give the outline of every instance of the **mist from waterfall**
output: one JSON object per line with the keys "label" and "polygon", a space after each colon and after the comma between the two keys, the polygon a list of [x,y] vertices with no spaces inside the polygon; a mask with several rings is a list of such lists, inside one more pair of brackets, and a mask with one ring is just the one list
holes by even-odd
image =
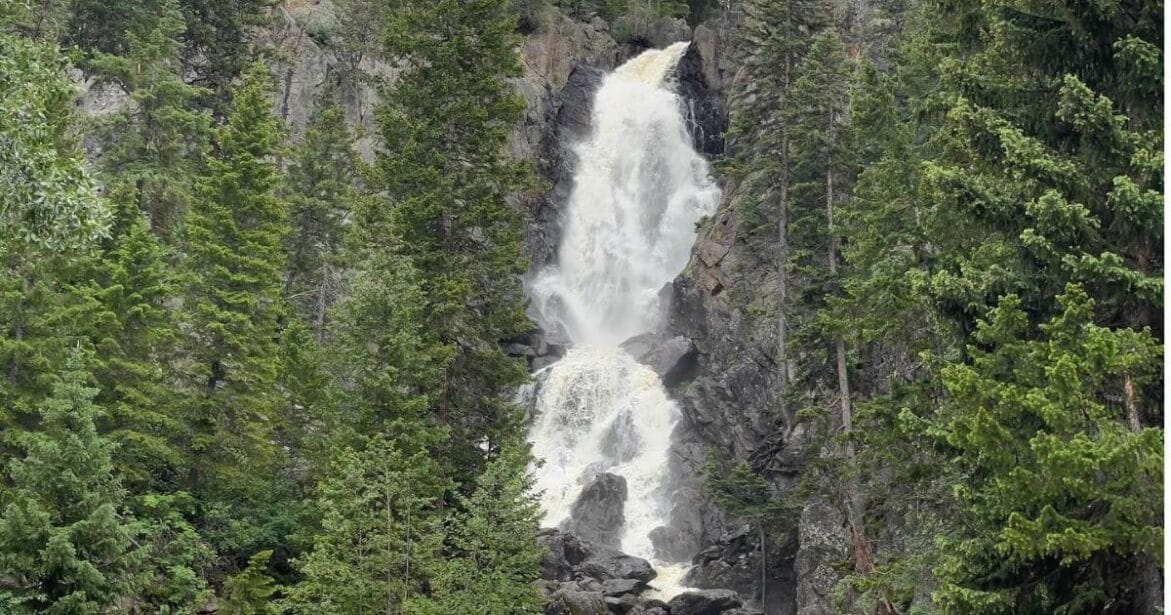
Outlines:
{"label": "mist from waterfall", "polygon": [[696,235],[696,221],[715,210],[720,191],[710,178],[706,161],[693,149],[683,118],[679,96],[669,88],[668,77],[688,47],[679,42],[663,50],[650,50],[627,62],[605,78],[595,96],[589,137],[575,149],[578,160],[574,186],[563,216],[557,263],[538,274],[528,286],[535,315],[546,333],[569,344],[567,355],[538,375],[537,414],[530,432],[534,455],[544,463],[535,468],[536,489],[543,491],[544,526],[557,526],[566,520],[583,486],[601,471],[623,476],[628,484],[622,551],[650,560],[660,575],[654,584],[669,595],[682,570],[655,560],[649,531],[666,523],[667,511],[663,491],[668,469],[669,436],[679,414],[654,371],[638,363],[618,345],[632,336],[660,330],[664,319],[663,289],[686,265]]}

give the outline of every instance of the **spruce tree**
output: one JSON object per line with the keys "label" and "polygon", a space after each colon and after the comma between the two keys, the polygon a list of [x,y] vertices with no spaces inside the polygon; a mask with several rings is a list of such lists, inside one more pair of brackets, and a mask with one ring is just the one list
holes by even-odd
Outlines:
{"label": "spruce tree", "polygon": [[359,439],[356,446],[339,446],[327,475],[320,484],[318,502],[321,513],[321,529],[314,541],[313,550],[295,562],[304,579],[290,590],[287,606],[297,613],[321,613],[400,612],[405,602],[422,590],[435,565],[433,561],[442,545],[440,510],[435,506],[448,487],[430,450],[443,435],[409,418],[387,423],[385,433]]}
{"label": "spruce tree", "polygon": [[271,605],[271,600],[277,589],[275,583],[266,570],[273,554],[271,550],[264,550],[251,557],[245,570],[224,581],[223,599],[219,612],[225,615],[263,615],[279,612]]}
{"label": "spruce tree", "polygon": [[444,528],[446,546],[444,560],[437,562],[429,596],[416,598],[407,605],[406,612],[421,614],[463,613],[480,615],[542,613],[544,601],[533,581],[538,577],[542,551],[532,537],[536,535],[541,515],[538,499],[532,494],[527,468],[529,457],[523,447],[514,445],[503,449],[497,457],[488,462],[473,494],[460,503],[460,508]]}
{"label": "spruce tree", "polygon": [[342,237],[343,225],[355,196],[355,185],[362,164],[352,148],[353,139],[346,125],[342,109],[335,104],[329,104],[314,112],[302,143],[298,147],[287,174],[289,181],[288,196],[292,229],[286,242],[289,255],[289,263],[285,281],[285,294],[310,324],[318,342],[323,342],[327,327],[327,316],[340,291]]}
{"label": "spruce tree", "polygon": [[1099,612],[1111,608],[1145,612],[1142,581],[1146,557],[1158,559],[1164,534],[1157,513],[1162,507],[1163,453],[1161,429],[1126,424],[1126,382],[1139,388],[1157,378],[1159,346],[1147,333],[1093,324],[1094,304],[1082,289],[1071,284],[1058,299],[1061,313],[1040,326],[1042,336],[1030,340],[1028,318],[1018,297],[1008,295],[981,321],[970,350],[972,363],[949,366],[942,374],[951,398],[942,412],[937,435],[945,441],[962,474],[955,491],[963,505],[965,531],[942,544],[945,556],[939,571],[945,583],[934,597],[945,612],[1005,612],[1020,613]]}
{"label": "spruce tree", "polygon": [[264,481],[273,475],[274,454],[272,436],[274,415],[282,400],[276,385],[279,369],[279,320],[282,314],[281,271],[285,258],[281,243],[287,226],[285,203],[276,196],[278,178],[274,156],[281,144],[282,126],[272,113],[268,95],[270,78],[264,65],[255,63],[235,90],[227,123],[216,132],[217,150],[207,159],[208,177],[202,181],[185,227],[184,315],[189,361],[186,372],[192,389],[186,426],[191,468],[189,488],[220,513],[238,507],[251,512],[215,522],[222,543],[238,546],[266,538],[266,530],[256,526],[265,520],[257,508],[264,502]]}
{"label": "spruce tree", "polygon": [[130,98],[126,109],[102,121],[101,131],[110,148],[102,154],[101,165],[113,190],[130,192],[137,208],[149,214],[152,229],[162,237],[172,236],[191,203],[210,135],[210,116],[200,105],[211,93],[205,89],[183,81],[182,49],[179,39],[185,28],[176,0],[162,0],[145,33],[128,33],[127,49],[124,55],[98,54],[91,62],[92,68],[104,79],[117,83]]}
{"label": "spruce tree", "polygon": [[197,75],[196,82],[215,93],[214,111],[217,117],[225,115],[230,111],[230,101],[234,80],[244,74],[255,58],[251,46],[252,30],[264,22],[269,4],[268,0],[178,0],[186,25],[183,37],[185,65],[193,69]]}
{"label": "spruce tree", "polygon": [[178,394],[174,391],[175,374],[172,367],[180,337],[174,322],[174,313],[165,305],[177,296],[174,277],[166,262],[166,252],[148,228],[146,220],[133,203],[123,201],[121,207],[131,211],[120,215],[122,234],[112,238],[110,248],[90,260],[88,280],[76,289],[94,298],[99,307],[94,318],[82,329],[95,348],[96,355],[92,370],[100,390],[95,401],[107,410],[99,425],[105,435],[118,444],[114,454],[114,462],[127,487],[137,494],[152,486],[175,484],[186,464],[178,436],[183,427]]}
{"label": "spruce tree", "polygon": [[51,396],[38,405],[38,427],[20,434],[18,441],[24,457],[10,461],[6,473],[12,487],[2,492],[4,510],[0,519],[0,566],[6,571],[0,582],[0,604],[7,613],[94,613],[119,608],[119,601],[132,592],[131,576],[137,565],[133,522],[125,516],[124,492],[111,461],[112,443],[98,434],[95,423],[99,414],[82,350],[72,352],[54,385]]}
{"label": "spruce tree", "polygon": [[500,342],[528,330],[520,277],[526,266],[521,250],[523,223],[506,197],[528,186],[529,165],[507,156],[504,145],[524,105],[509,79],[520,74],[514,18],[505,0],[443,0],[391,10],[387,16],[386,53],[405,67],[380,114],[383,140],[388,146],[377,158],[379,188],[385,192],[388,204],[366,210],[369,218],[356,220],[366,233],[388,231],[396,237],[395,250],[416,269],[423,298],[424,320],[451,358],[430,388],[436,421],[451,428],[450,446],[442,456],[457,482],[471,484],[483,465],[479,448],[484,439],[493,445],[520,428],[520,413],[509,401],[510,391],[526,377],[524,363],[506,356]]}

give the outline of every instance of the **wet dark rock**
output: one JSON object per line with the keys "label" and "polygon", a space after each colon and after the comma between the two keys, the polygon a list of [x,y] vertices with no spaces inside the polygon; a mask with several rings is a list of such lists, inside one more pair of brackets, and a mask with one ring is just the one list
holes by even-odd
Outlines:
{"label": "wet dark rock", "polygon": [[537,542],[547,550],[541,562],[541,578],[552,581],[569,581],[574,579],[576,571],[593,553],[592,547],[571,533],[565,532],[554,529],[542,529],[537,536]]}
{"label": "wet dark rock", "polygon": [[719,615],[742,606],[743,602],[735,591],[719,589],[681,593],[668,602],[671,615]]}
{"label": "wet dark rock", "polygon": [[632,579],[637,580],[645,584],[654,579],[657,574],[647,561],[641,558],[624,554],[616,550],[603,548],[580,566],[581,573],[601,580],[610,579]]}
{"label": "wet dark rock", "polygon": [[676,528],[665,526],[653,528],[649,535],[656,557],[661,560],[669,562],[681,562],[689,560],[694,552],[695,540],[684,532]]}
{"label": "wet dark rock", "polygon": [[602,453],[615,464],[624,463],[636,457],[641,450],[643,444],[635,428],[632,413],[628,410],[618,416],[607,429],[603,436],[600,448]]}
{"label": "wet dark rock", "polygon": [[639,605],[639,600],[637,596],[632,594],[626,594],[618,596],[605,596],[604,601],[609,612],[618,615],[624,615],[631,612],[635,607]]}
{"label": "wet dark rock", "polygon": [[549,601],[544,610],[545,615],[607,615],[607,608],[603,595],[599,593],[574,590],[558,589],[549,596]]}
{"label": "wet dark rock", "polygon": [[577,162],[573,146],[589,134],[594,93],[600,85],[605,73],[602,69],[579,64],[572,69],[566,82],[556,97],[556,109],[543,128],[538,159],[538,170],[551,189],[531,207],[532,215],[525,243],[526,251],[532,259],[532,270],[536,271],[555,261],[556,250],[560,237],[560,223],[562,208],[568,201],[573,185],[573,175]]}
{"label": "wet dark rock", "polygon": [[602,583],[602,592],[608,596],[617,596],[629,593],[634,593],[642,589],[645,585],[640,581],[633,579],[608,579]]}
{"label": "wet dark rock", "polygon": [[625,478],[610,473],[600,473],[582,491],[572,508],[568,529],[583,539],[598,544],[613,547],[619,546],[625,521],[624,508],[628,493]]}
{"label": "wet dark rock", "polygon": [[607,580],[626,579],[638,581],[642,588],[658,575],[646,560],[625,554],[614,548],[581,539],[569,531],[547,528],[538,533],[537,540],[547,551],[541,563],[541,578],[549,581],[578,582],[593,580],[599,583],[596,589],[601,590]]}
{"label": "wet dark rock", "polygon": [[622,347],[639,362],[649,367],[658,374],[666,387],[671,389],[694,376],[697,364],[695,350],[690,340],[681,336],[674,337],[651,333],[634,336],[622,343]]}

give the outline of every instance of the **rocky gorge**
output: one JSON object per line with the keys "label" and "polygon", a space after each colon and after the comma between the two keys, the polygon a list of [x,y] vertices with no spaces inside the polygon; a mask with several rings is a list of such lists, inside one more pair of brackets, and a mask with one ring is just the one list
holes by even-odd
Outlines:
{"label": "rocky gorge", "polygon": [[[780,498],[795,485],[802,468],[802,427],[791,417],[772,417],[778,367],[769,326],[755,318],[750,306],[774,284],[774,268],[741,232],[736,205],[736,185],[724,185],[714,214],[700,221],[687,268],[658,292],[667,308],[663,330],[625,340],[624,350],[655,373],[680,409],[680,418],[670,436],[667,520],[650,534],[656,559],[677,563],[687,572],[679,583],[686,590],[662,601],[654,583],[658,573],[648,561],[617,550],[631,486],[619,476],[602,472],[582,486],[567,527],[544,529],[536,539],[548,549],[539,583],[549,599],[548,615],[624,614],[643,615],[811,615],[831,612],[828,593],[837,580],[831,562],[844,557],[846,542],[841,516],[825,503],[808,502],[790,539],[767,547],[767,561],[761,563],[762,546],[742,520],[728,517],[706,496],[701,469],[713,451],[733,461],[748,461],[772,480]],[[510,153],[533,161],[546,189],[515,201],[529,226],[524,245],[535,273],[556,262],[566,205],[573,190],[577,145],[590,134],[593,99],[606,74],[645,49],[689,43],[668,79],[680,98],[693,146],[711,163],[725,155],[729,98],[746,94],[747,84],[739,83],[730,43],[739,16],[733,5],[718,16],[694,25],[670,18],[652,25],[641,39],[620,42],[602,18],[574,19],[552,7],[542,25],[527,34],[519,51],[525,74],[515,82],[527,106],[511,138]],[[275,53],[278,87],[272,103],[295,136],[300,133],[340,60],[305,28],[303,13],[277,6],[259,36]],[[350,83],[340,101],[357,136],[360,153],[369,158],[376,144],[373,116],[378,89],[369,80]],[[509,342],[509,354],[526,357],[533,372],[540,372],[566,356],[565,340],[541,330]],[[90,82],[80,104],[87,115],[100,116],[126,104],[118,92]],[[394,68],[368,61],[363,70],[384,82],[394,81]],[[329,10],[327,1],[297,10]],[[99,143],[87,143],[91,155],[101,155]]]}

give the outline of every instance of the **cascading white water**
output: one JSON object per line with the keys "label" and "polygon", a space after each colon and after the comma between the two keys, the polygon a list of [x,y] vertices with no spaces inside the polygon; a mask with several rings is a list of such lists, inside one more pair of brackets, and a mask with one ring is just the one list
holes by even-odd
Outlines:
{"label": "cascading white water", "polygon": [[687,49],[687,43],[678,43],[662,50],[647,50],[606,77],[595,95],[591,136],[577,148],[578,162],[574,187],[565,211],[557,264],[539,273],[529,286],[535,314],[545,331],[565,339],[570,347],[564,358],[545,370],[535,403],[537,415],[530,432],[534,455],[544,463],[534,469],[537,489],[543,492],[544,525],[554,527],[566,519],[584,484],[601,470],[623,476],[628,484],[622,551],[650,560],[660,574],[655,586],[668,595],[682,570],[656,561],[648,532],[667,521],[662,490],[667,471],[669,435],[679,413],[654,372],[637,362],[618,345],[632,336],[657,331],[662,325],[661,289],[686,266],[698,219],[713,212],[720,195],[704,160],[691,146],[677,96],[664,81]]}

